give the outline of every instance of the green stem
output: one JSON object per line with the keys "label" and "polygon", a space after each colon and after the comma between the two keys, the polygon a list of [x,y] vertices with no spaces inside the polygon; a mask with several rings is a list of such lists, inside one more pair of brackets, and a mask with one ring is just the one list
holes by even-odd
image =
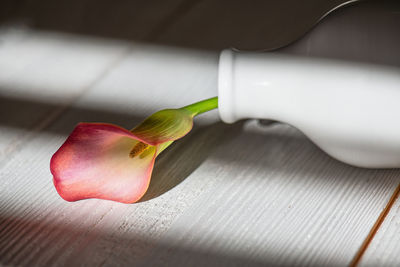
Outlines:
{"label": "green stem", "polygon": [[193,117],[203,113],[217,108],[218,106],[218,97],[214,97],[198,102],[194,103],[190,105],[182,107],[181,109],[184,109],[189,111],[192,113]]}
{"label": "green stem", "polygon": [[[200,114],[217,108],[218,106],[218,97],[214,97],[208,99],[185,106],[179,109],[183,109],[188,111],[191,113],[192,117],[194,117]],[[169,141],[159,145],[157,153],[157,156],[174,142],[175,141]]]}

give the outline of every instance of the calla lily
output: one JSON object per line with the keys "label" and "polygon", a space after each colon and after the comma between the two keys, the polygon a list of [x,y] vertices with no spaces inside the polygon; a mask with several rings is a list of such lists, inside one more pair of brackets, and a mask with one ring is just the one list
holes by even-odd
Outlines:
{"label": "calla lily", "polygon": [[73,201],[91,198],[96,198],[116,201],[126,203],[132,203],[138,201],[146,192],[150,182],[152,171],[156,157],[174,141],[186,135],[193,128],[193,117],[206,111],[217,107],[217,98],[213,98],[178,109],[168,109],[156,112],[130,131],[113,124],[101,123],[79,123],[64,143],[53,156],[50,162],[50,167],[55,187],[60,196],[67,201]]}

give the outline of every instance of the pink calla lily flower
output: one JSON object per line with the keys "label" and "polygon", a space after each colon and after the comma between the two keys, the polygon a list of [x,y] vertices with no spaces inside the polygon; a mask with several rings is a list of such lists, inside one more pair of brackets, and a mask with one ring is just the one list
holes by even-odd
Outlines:
{"label": "pink calla lily flower", "polygon": [[90,198],[106,199],[126,203],[133,203],[140,199],[147,190],[156,156],[175,140],[181,138],[191,130],[193,125],[193,117],[191,113],[183,109],[160,111],[152,115],[137,127],[129,131],[113,124],[99,123],[79,123],[64,143],[53,156],[50,163],[50,167],[55,187],[62,198],[68,201],[73,201]]}
{"label": "pink calla lily flower", "polygon": [[50,168],[56,190],[62,198],[68,201],[74,201],[91,198],[111,200],[126,203],[133,203],[139,200],[145,193],[149,186],[155,159],[159,154],[176,140],[187,134],[193,128],[193,119],[196,115],[217,108],[217,97],[189,105],[179,109],[167,109],[156,112],[130,131],[112,124],[100,123],[79,123],[64,143],[52,157],[50,163]]}

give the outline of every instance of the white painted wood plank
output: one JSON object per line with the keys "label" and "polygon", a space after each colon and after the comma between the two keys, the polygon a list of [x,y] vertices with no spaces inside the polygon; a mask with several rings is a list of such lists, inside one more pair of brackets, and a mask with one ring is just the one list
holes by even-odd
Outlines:
{"label": "white painted wood plank", "polygon": [[[107,121],[117,123],[130,127],[156,109],[174,104],[182,105],[201,98],[215,95],[216,55],[205,53],[193,53],[183,51],[180,55],[176,53],[176,49],[164,49],[152,47],[138,47],[121,64],[98,84],[89,90],[49,128],[25,144],[23,151],[19,153],[4,166],[0,173],[3,182],[0,208],[2,215],[0,246],[2,263],[22,265],[63,264],[77,263],[100,264],[110,258],[113,263],[134,262],[150,252],[149,248],[154,246],[152,239],[164,231],[182,208],[190,202],[189,196],[185,197],[185,202],[170,202],[160,198],[135,205],[126,205],[104,201],[91,200],[74,203],[68,203],[59,198],[53,187],[48,167],[50,157],[64,140],[66,135],[78,121]],[[215,113],[210,115],[209,123],[216,118]],[[201,150],[202,144],[198,142],[196,147]],[[174,68],[170,67],[174,62]]]}
{"label": "white painted wood plank", "polygon": [[398,256],[400,252],[400,207],[400,199],[397,199],[392,208],[373,239],[370,244],[362,258],[359,266],[400,266],[400,260]]}
{"label": "white painted wood plank", "polygon": [[[91,200],[69,203],[62,200],[55,191],[49,169],[50,158],[78,121],[101,121],[115,123],[130,128],[151,113],[161,108],[182,106],[198,100],[216,95],[217,53],[159,46],[133,44],[127,54],[125,43],[88,38],[81,41],[80,37],[53,36],[43,33],[10,37],[9,33],[1,33],[9,43],[0,52],[0,96],[19,99],[24,97],[40,106],[26,107],[1,126],[0,144],[9,144],[9,139],[15,137],[19,144],[12,154],[6,153],[0,167],[0,265],[36,266],[115,265],[253,266],[270,264],[291,265],[344,265],[349,263],[366,236],[400,179],[400,172],[396,170],[366,170],[350,167],[328,157],[296,130],[285,125],[263,128],[252,121],[230,125],[221,124],[215,111],[197,118],[194,131],[164,152],[157,160],[150,188],[141,203],[128,205],[98,200]],[[59,102],[74,101],[70,107],[46,122],[46,114],[52,114]],[[379,260],[365,258],[366,263],[393,263],[396,250],[392,249],[387,258]],[[102,70],[120,58],[124,59],[104,76]],[[177,28],[188,28],[188,20],[177,21]],[[157,40],[166,43],[174,28]],[[15,108],[11,103],[4,111]],[[42,123],[39,128],[34,128],[37,121]]]}
{"label": "white painted wood plank", "polygon": [[0,259],[2,264],[19,265],[130,265],[135,264],[152,265],[223,265],[296,264],[300,265],[345,264],[350,261],[399,181],[399,172],[395,170],[379,171],[354,168],[338,162],[325,155],[296,130],[284,125],[263,128],[252,122],[225,125],[218,122],[217,112],[213,112],[198,119],[195,131],[163,153],[157,161],[150,190],[141,203],[128,205],[98,200],[92,200],[70,203],[64,201],[55,193],[48,168],[50,157],[78,121],[101,121],[117,123],[130,128],[150,113],[161,108],[182,105],[215,95],[217,54],[173,48],[135,45],[130,54],[100,82],[86,91],[57,121],[24,144],[23,149],[7,162],[0,171],[1,185]]}
{"label": "white painted wood plank", "polygon": [[[179,17],[182,0],[174,0],[167,3],[154,1],[143,3],[128,2],[114,6],[115,13],[107,12],[113,18],[109,18],[97,13],[105,11],[98,2],[99,10],[85,7],[88,3],[73,4],[69,2],[53,4],[45,1],[21,3],[16,10],[21,21],[15,20],[11,23],[0,25],[0,130],[1,134],[0,143],[0,166],[9,158],[13,152],[21,148],[21,143],[26,140],[54,120],[64,109],[86,90],[91,87],[100,79],[106,75],[107,71],[119,62],[131,48],[131,42],[109,39],[98,38],[47,31],[34,30],[24,25],[24,21],[29,21],[37,26],[46,28],[56,16],[58,22],[66,24],[79,32],[94,31],[101,36],[110,29],[117,26],[120,34],[141,39],[150,39],[163,32],[166,23]],[[121,19],[115,20],[114,15],[126,11],[123,22]],[[114,24],[123,23],[118,26]]]}
{"label": "white painted wood plank", "polygon": [[[150,264],[191,265],[197,266],[208,265],[234,265],[238,259],[240,265],[244,263],[255,264],[319,266],[326,265],[341,266],[349,263],[369,231],[399,180],[400,173],[397,169],[384,171],[359,169],[337,162],[324,154],[295,130],[281,125],[263,129],[251,122],[245,124],[243,130],[234,138],[230,132],[224,139],[224,143],[219,145],[208,157],[206,162],[184,182],[195,181],[207,183],[215,181],[185,212],[171,227],[162,240],[160,249],[154,251],[149,257]],[[200,258],[179,250],[170,252],[183,246],[187,251],[200,251]],[[164,247],[168,244],[169,250]]]}
{"label": "white painted wood plank", "polygon": [[32,31],[28,29],[16,29],[11,26],[0,33],[1,44],[0,49],[0,157],[1,165],[16,150],[21,149],[21,143],[30,138],[32,134],[53,120],[66,106],[72,102],[84,91],[95,83],[116,62],[129,50],[130,44],[107,40],[78,37],[70,35]]}

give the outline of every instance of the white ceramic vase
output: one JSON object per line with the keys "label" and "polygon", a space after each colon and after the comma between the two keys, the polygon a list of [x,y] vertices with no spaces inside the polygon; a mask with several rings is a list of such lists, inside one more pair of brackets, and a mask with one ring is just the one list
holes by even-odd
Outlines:
{"label": "white ceramic vase", "polygon": [[398,68],[334,60],[291,56],[273,52],[265,53],[236,52],[231,50],[224,50],[220,56],[218,86],[220,116],[224,122],[231,123],[245,118],[271,119],[287,123],[299,129],[322,149],[336,159],[356,166],[374,168],[393,168],[400,167],[400,72]]}

